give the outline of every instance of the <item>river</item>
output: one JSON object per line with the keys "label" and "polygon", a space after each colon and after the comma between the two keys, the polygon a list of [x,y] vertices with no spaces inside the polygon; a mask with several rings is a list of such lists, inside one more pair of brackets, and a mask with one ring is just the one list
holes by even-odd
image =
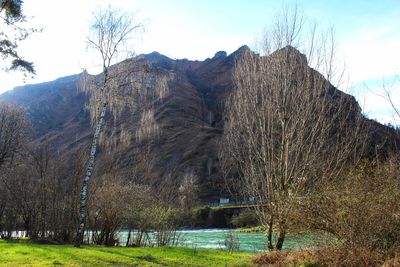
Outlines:
{"label": "river", "polygon": [[[225,239],[227,234],[231,233],[238,238],[239,244],[239,251],[248,252],[257,252],[266,251],[266,236],[262,233],[242,233],[230,230],[222,229],[201,229],[197,230],[179,230],[179,240],[178,245],[193,248],[225,249]],[[285,240],[284,245],[284,249],[298,249],[310,247],[318,245],[321,241],[321,239],[307,235],[297,235],[293,236],[289,235]],[[119,241],[121,245],[125,244],[128,234],[125,230],[119,233]]]}
{"label": "river", "polygon": [[[243,233],[231,230],[223,229],[198,229],[196,230],[178,230],[177,233],[179,237],[178,245],[193,248],[199,248],[218,249],[225,250],[226,248],[225,244],[226,236],[230,233],[238,240],[239,246],[239,251],[248,252],[253,252],[253,253],[265,251],[267,250],[266,245],[266,236],[262,233]],[[286,249],[299,249],[312,247],[322,243],[325,240],[316,236],[306,235],[288,235],[285,240],[283,248]],[[118,235],[119,244],[123,246],[126,242],[128,234],[128,231],[120,231]],[[13,231],[13,237],[20,238],[25,235],[25,231]]]}

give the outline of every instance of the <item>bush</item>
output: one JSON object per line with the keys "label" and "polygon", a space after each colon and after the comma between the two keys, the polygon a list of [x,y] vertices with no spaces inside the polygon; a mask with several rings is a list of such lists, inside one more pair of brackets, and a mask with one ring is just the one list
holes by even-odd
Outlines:
{"label": "bush", "polygon": [[387,256],[399,247],[400,243],[400,205],[397,203],[400,198],[400,182],[389,165],[381,162],[369,162],[365,161],[349,172],[341,179],[329,184],[325,184],[308,197],[301,200],[299,204],[301,208],[297,217],[302,219],[301,223],[312,229],[321,229],[337,237],[340,242],[355,254],[364,249],[371,251],[379,251],[383,256]]}
{"label": "bush", "polygon": [[310,250],[286,251],[274,251],[258,255],[253,258],[253,263],[263,266],[278,267],[288,266],[315,267],[367,267],[380,266],[383,264],[379,254],[364,248],[358,248],[353,252],[348,250],[344,245],[338,248],[328,247],[318,249]]}
{"label": "bush", "polygon": [[321,267],[326,266],[318,257],[320,254],[318,250],[300,250],[296,251],[274,251],[257,255],[253,259],[253,263],[263,266],[280,267],[288,266],[315,267]]}
{"label": "bush", "polygon": [[231,224],[235,227],[239,228],[242,227],[250,227],[259,225],[259,221],[257,216],[254,211],[248,210],[244,210],[237,215],[233,215],[231,220]]}
{"label": "bush", "polygon": [[400,253],[399,255],[395,255],[395,256],[385,261],[383,265],[381,266],[384,267],[396,267],[400,266]]}
{"label": "bush", "polygon": [[118,244],[117,232],[124,226],[126,214],[130,197],[132,194],[132,188],[129,186],[123,183],[123,181],[112,176],[103,175],[103,179],[94,184],[93,185],[93,193],[89,195],[88,212],[88,228],[92,229],[91,238],[93,243],[99,245],[113,246]]}
{"label": "bush", "polygon": [[230,252],[239,252],[240,247],[240,243],[238,234],[233,232],[234,231],[230,231],[225,234],[224,243],[225,249]]}
{"label": "bush", "polygon": [[177,231],[182,214],[180,210],[176,209],[168,208],[160,206],[156,206],[144,210],[142,216],[150,220],[150,226],[154,231],[154,235],[155,239],[154,241],[156,246],[177,246],[178,244],[180,235]]}
{"label": "bush", "polygon": [[284,260],[286,257],[288,253],[288,251],[271,251],[271,252],[260,254],[253,257],[253,263],[264,266],[265,265],[269,266],[273,265],[278,266],[282,265]]}
{"label": "bush", "polygon": [[207,219],[208,219],[211,208],[207,206],[205,207],[191,209],[191,215],[190,222],[191,226],[193,226],[197,227],[202,226],[204,227],[206,224]]}

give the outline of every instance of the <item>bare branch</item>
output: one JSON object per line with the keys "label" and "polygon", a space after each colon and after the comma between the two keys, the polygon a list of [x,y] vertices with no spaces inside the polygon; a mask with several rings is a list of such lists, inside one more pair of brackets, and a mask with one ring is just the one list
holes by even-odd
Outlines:
{"label": "bare branch", "polygon": [[[235,89],[227,103],[227,122],[225,126],[222,147],[222,156],[228,175],[236,175],[239,179],[234,181],[245,198],[256,199],[256,210],[262,224],[269,229],[268,245],[269,249],[281,249],[289,224],[288,219],[298,198],[307,196],[307,187],[312,183],[327,181],[337,176],[356,150],[361,129],[362,118],[358,105],[352,98],[333,87],[330,81],[335,72],[334,60],[335,46],[333,37],[316,37],[314,28],[311,42],[305,48],[300,41],[303,35],[304,20],[295,9],[284,13],[284,17],[279,18],[271,31],[262,41],[265,50],[262,57],[248,50],[236,64],[234,74]],[[307,65],[311,61],[315,63],[323,70],[325,77]],[[315,58],[308,58],[299,51],[305,51]],[[276,243],[272,243],[272,236],[277,233]]]}

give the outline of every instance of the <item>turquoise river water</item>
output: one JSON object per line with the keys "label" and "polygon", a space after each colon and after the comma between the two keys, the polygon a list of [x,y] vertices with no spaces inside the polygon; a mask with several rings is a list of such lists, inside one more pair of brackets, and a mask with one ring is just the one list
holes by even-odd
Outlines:
{"label": "turquoise river water", "polygon": [[[239,251],[256,252],[266,251],[266,236],[262,233],[242,233],[230,230],[222,229],[201,229],[197,230],[182,230],[178,231],[179,235],[179,240],[178,245],[194,248],[224,249],[226,249],[225,244],[224,246],[226,235],[230,232],[236,237],[238,238],[239,244]],[[284,249],[298,249],[316,246],[321,241],[318,238],[304,235],[289,236],[285,240],[284,245]],[[123,231],[119,235],[119,241],[123,244],[126,242],[127,232]]]}

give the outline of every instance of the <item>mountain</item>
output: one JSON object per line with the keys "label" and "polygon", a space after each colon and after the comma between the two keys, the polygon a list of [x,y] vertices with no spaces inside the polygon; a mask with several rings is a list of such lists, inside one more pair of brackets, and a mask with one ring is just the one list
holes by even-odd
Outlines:
{"label": "mountain", "polygon": [[80,75],[74,75],[63,78],[60,78],[54,81],[38,84],[21,86],[5,93],[0,96],[1,101],[9,102],[17,105],[26,107],[32,124],[35,129],[34,139],[49,133],[54,130],[60,130],[64,124],[71,120],[82,108],[85,103],[85,99],[84,94],[78,92],[79,80]]}
{"label": "mountain", "polygon": [[[192,171],[199,177],[200,198],[210,200],[228,193],[225,189],[218,158],[218,144],[224,128],[224,103],[233,87],[233,71],[236,61],[246,53],[253,53],[246,45],[229,55],[223,51],[217,52],[214,57],[201,61],[193,61],[185,59],[175,60],[155,52],[118,63],[113,68],[133,69],[133,65],[147,71],[139,73],[134,72],[129,76],[129,80],[139,81],[139,86],[135,90],[127,88],[132,99],[129,106],[120,109],[117,116],[113,111],[118,109],[110,105],[112,111],[107,113],[105,129],[102,134],[97,169],[99,173],[105,172],[105,162],[110,161],[131,179],[151,179],[148,182],[162,187],[166,181],[177,189],[185,172]],[[59,153],[68,155],[90,144],[93,130],[89,105],[90,94],[81,90],[82,74],[76,74],[45,83],[22,86],[0,95],[0,101],[10,102],[26,108],[34,131],[31,142],[51,144]],[[376,146],[385,151],[400,143],[394,130],[371,120],[365,119],[370,129],[368,144],[371,154],[376,153]],[[361,109],[354,98],[331,86],[330,90],[332,95],[344,95],[351,104],[354,113],[360,113]],[[295,60],[303,64],[307,64],[306,57],[297,51]]]}

